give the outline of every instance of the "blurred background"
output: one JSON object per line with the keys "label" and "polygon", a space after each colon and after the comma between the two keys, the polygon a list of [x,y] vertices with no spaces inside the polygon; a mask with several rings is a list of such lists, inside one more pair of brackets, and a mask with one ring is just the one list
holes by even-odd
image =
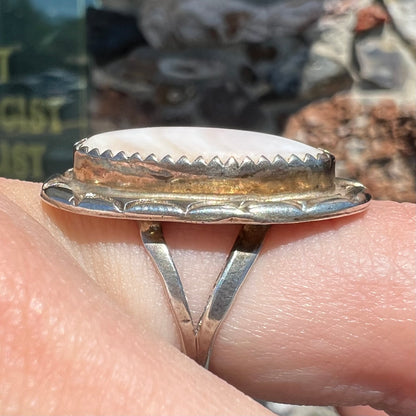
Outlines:
{"label": "blurred background", "polygon": [[[224,127],[260,131],[281,135],[325,148],[337,156],[337,176],[355,178],[367,185],[375,198],[416,202],[416,0],[72,0],[0,0],[0,176],[38,181],[72,166],[72,144],[87,135],[109,130],[160,125],[191,125]],[[264,403],[282,416],[334,415],[336,410],[329,408],[310,408]]]}
{"label": "blurred background", "polygon": [[164,125],[193,125],[237,128],[279,134],[325,148],[337,155],[337,175],[359,179],[369,187],[375,198],[416,202],[416,1],[410,0],[171,0],[0,0],[0,175],[37,181],[71,166],[73,143],[89,134],[121,128]]}

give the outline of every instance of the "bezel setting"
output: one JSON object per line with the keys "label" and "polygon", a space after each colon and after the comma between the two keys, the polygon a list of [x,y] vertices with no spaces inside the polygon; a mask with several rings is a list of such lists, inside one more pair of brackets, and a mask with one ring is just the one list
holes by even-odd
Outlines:
{"label": "bezel setting", "polygon": [[42,187],[42,198],[51,205],[73,212],[89,215],[147,220],[207,223],[244,223],[259,224],[288,223],[317,220],[351,214],[366,209],[371,198],[364,186],[355,181],[334,177],[335,157],[325,150],[315,149],[315,155],[309,153],[285,155],[261,156],[254,160],[247,156],[231,156],[224,160],[217,156],[207,159],[201,155],[192,159],[185,155],[174,158],[168,153],[159,158],[151,151],[145,156],[137,152],[129,154],[122,151],[115,153],[110,149],[103,150],[88,147],[88,139],[84,139],[74,145],[74,168],[50,178]]}

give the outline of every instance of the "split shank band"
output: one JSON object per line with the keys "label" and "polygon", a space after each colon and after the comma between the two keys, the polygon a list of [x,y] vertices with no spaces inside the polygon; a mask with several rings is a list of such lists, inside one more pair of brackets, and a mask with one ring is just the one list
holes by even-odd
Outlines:
{"label": "split shank band", "polygon": [[[58,208],[86,215],[139,220],[140,234],[143,243],[161,277],[177,325],[183,352],[208,369],[216,335],[240,288],[258,255],[270,224],[292,223],[319,220],[353,214],[366,209],[371,198],[362,184],[352,181],[335,177],[335,158],[328,152],[281,137],[246,131],[189,127],[159,127],[109,132],[93,136],[76,143],[74,147],[74,167],[63,174],[57,174],[44,183],[41,195],[44,201]],[[237,223],[243,225],[198,322],[193,322],[181,280],[163,236],[162,221],[205,223]]]}

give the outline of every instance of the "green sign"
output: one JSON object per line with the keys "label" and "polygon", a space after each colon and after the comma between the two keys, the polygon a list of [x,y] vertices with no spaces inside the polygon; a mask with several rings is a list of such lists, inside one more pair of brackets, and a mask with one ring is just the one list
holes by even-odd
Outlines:
{"label": "green sign", "polygon": [[84,0],[0,0],[0,176],[30,180],[41,180],[53,173],[68,168],[71,164],[73,143],[86,135],[87,122],[86,89],[85,12]]}

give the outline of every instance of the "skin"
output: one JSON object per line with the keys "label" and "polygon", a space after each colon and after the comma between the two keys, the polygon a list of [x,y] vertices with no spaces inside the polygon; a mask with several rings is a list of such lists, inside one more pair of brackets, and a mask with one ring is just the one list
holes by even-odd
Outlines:
{"label": "skin", "polygon": [[[249,275],[218,334],[208,372],[180,353],[178,337],[159,277],[140,243],[137,225],[134,221],[104,219],[71,214],[40,203],[40,184],[0,179],[0,414],[62,414],[265,415],[271,413],[245,395],[281,402],[345,406],[370,405],[394,415],[409,416],[416,414],[415,205],[374,201],[366,213],[321,222],[273,226],[266,238],[262,253]],[[216,226],[165,223],[164,231],[178,268],[194,315],[200,313],[238,231],[238,226]],[[370,409],[345,409],[345,415],[370,415]]]}

